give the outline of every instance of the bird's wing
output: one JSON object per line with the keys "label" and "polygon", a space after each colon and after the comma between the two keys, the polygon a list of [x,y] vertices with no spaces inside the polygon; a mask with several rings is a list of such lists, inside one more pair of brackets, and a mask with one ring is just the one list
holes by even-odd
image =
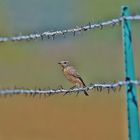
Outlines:
{"label": "bird's wing", "polygon": [[85,84],[79,73],[78,73],[72,66],[68,68],[68,74],[77,78],[82,82],[83,86],[85,86]]}
{"label": "bird's wing", "polygon": [[79,74],[73,67],[69,67],[68,70],[68,74],[72,76],[77,77],[77,78],[81,76]]}

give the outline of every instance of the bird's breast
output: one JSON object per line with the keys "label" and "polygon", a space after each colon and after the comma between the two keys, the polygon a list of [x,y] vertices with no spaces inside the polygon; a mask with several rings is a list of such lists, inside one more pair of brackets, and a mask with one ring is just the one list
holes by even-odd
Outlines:
{"label": "bird's breast", "polygon": [[71,81],[73,78],[73,77],[70,72],[68,68],[65,68],[63,69],[64,75],[67,79]]}
{"label": "bird's breast", "polygon": [[64,75],[66,78],[67,79],[72,83],[77,86],[82,86],[82,84],[79,78],[73,75],[70,70],[69,68],[66,68],[63,70],[64,74]]}

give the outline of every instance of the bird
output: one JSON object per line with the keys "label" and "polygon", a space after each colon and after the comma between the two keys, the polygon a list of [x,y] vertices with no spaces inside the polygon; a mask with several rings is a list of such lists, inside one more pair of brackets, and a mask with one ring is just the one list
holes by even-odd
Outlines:
{"label": "bird", "polygon": [[[70,63],[71,62],[63,60],[57,63],[61,66],[63,74],[64,74],[65,78],[69,81],[74,85],[71,89],[75,87],[79,88],[83,88],[86,87],[86,86],[83,80],[79,74],[76,70]],[[84,89],[84,93],[87,97],[89,95]]]}

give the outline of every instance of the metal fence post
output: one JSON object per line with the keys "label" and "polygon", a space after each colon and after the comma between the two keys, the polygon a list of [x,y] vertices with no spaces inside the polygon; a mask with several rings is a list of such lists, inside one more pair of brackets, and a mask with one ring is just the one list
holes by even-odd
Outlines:
{"label": "metal fence post", "polygon": [[[127,85],[126,86],[127,106],[128,124],[128,134],[129,140],[140,140],[140,135],[139,122],[138,105],[136,89],[136,86],[131,84]],[[124,58],[125,68],[125,72],[126,80],[135,80],[135,76],[134,61],[133,53],[132,42],[131,32],[130,21],[124,18],[123,17],[122,24],[123,42]],[[128,6],[122,6],[122,16],[129,16]]]}

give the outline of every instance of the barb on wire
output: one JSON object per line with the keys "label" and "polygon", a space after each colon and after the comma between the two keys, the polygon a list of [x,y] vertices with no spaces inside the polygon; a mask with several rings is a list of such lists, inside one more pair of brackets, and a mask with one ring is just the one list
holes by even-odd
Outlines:
{"label": "barb on wire", "polygon": [[23,94],[28,95],[28,94],[33,96],[34,97],[36,95],[51,95],[62,94],[66,95],[64,94],[77,93],[82,93],[84,91],[88,91],[96,89],[101,92],[102,90],[107,89],[109,93],[110,89],[111,90],[115,92],[118,87],[119,92],[121,87],[129,84],[134,85],[140,85],[140,80],[131,80],[127,81],[121,81],[110,83],[105,83],[101,84],[103,83],[90,84],[87,86],[83,88],[66,89],[62,89],[64,88],[62,86],[57,89],[39,89],[41,88],[35,89],[24,89],[26,88],[19,89],[16,87],[13,89],[0,89],[0,95],[4,95]]}
{"label": "barb on wire", "polygon": [[75,36],[76,33],[78,32],[87,31],[93,29],[100,28],[101,30],[104,26],[113,25],[113,26],[118,24],[118,23],[122,22],[123,19],[132,20],[140,20],[140,15],[136,15],[134,16],[130,16],[124,17],[126,16],[116,18],[109,20],[98,23],[92,24],[91,25],[90,21],[88,25],[75,28],[71,29],[61,30],[55,31],[49,32],[51,31],[46,31],[42,33],[32,33],[28,35],[21,35],[21,34],[17,36],[7,37],[0,37],[0,42],[16,41],[28,40],[32,40],[39,39],[39,38],[43,40],[44,38],[48,38],[48,39],[52,38],[54,40],[55,37],[60,35],[61,37],[61,35],[65,37],[66,32],[67,33],[71,33]]}

